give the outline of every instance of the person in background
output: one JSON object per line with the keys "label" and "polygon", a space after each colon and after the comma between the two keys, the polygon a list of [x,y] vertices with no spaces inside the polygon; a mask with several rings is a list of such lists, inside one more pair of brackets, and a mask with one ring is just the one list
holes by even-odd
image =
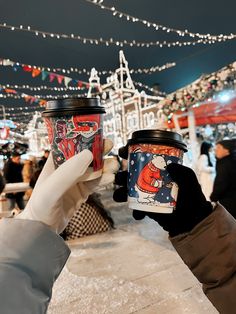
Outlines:
{"label": "person in background", "polygon": [[44,150],[44,153],[42,157],[38,162],[38,168],[41,169],[42,169],[46,162],[49,155],[49,150]]}
{"label": "person in background", "polygon": [[0,194],[1,194],[5,186],[5,180],[2,174],[0,172]]}
{"label": "person in background", "polygon": [[[23,167],[22,174],[23,178],[23,182],[30,183],[32,177],[34,172],[34,165],[33,158],[31,157],[28,158],[30,159],[25,160]],[[26,191],[24,196],[24,200],[28,201],[32,193],[32,189],[30,189]]]}
{"label": "person in background", "polygon": [[200,148],[200,155],[198,159],[197,166],[197,170],[199,181],[200,184],[203,192],[207,200],[210,200],[210,196],[212,192],[213,188],[213,184],[215,176],[215,163],[212,154],[213,147],[212,143],[205,141],[203,141]]}
{"label": "person in background", "polygon": [[[7,161],[3,169],[3,173],[6,181],[6,183],[12,183],[23,182],[23,178],[22,173],[23,166],[21,163],[21,158],[19,153],[15,152],[13,152],[10,159]],[[18,192],[14,193],[8,193],[6,194],[6,198],[8,198],[10,205],[9,210],[14,210],[16,203],[20,210],[24,209],[24,205],[25,207],[23,196],[24,196],[24,192]]]}
{"label": "person in background", "polygon": [[227,139],[229,140],[224,140],[217,142],[215,149],[215,154],[217,159],[216,168],[216,176],[213,187],[213,190],[210,197],[211,201],[215,202],[219,201],[231,214],[236,219],[236,139]]}

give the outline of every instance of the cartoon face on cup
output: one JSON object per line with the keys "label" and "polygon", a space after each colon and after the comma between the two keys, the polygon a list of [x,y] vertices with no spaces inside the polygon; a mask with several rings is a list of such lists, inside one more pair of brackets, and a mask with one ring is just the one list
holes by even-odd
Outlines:
{"label": "cartoon face on cup", "polygon": [[94,179],[100,176],[102,172],[103,162],[103,120],[102,115],[106,111],[98,104],[98,100],[93,98],[82,98],[80,99],[75,98],[71,99],[56,100],[52,102],[48,102],[47,110],[42,113],[47,127],[49,140],[55,166],[57,167],[67,160],[85,149],[89,149],[93,154],[94,158],[92,163],[85,174],[82,179],[85,181]]}
{"label": "cartoon face on cup", "polygon": [[[128,170],[128,204],[129,208],[144,211],[164,213],[170,213],[174,210],[176,203],[178,191],[178,186],[171,178],[166,169],[167,164],[174,162],[177,163],[182,163],[184,150],[186,152],[186,147],[184,143],[180,141],[180,138],[175,141],[171,137],[176,136],[177,133],[159,130],[149,130],[151,135],[156,137],[143,138],[143,131],[139,131],[139,137],[135,137],[136,135],[128,142],[129,147]],[[164,134],[166,138],[160,138],[158,137]],[[159,142],[164,142],[158,144],[158,138],[159,138]],[[170,136],[169,142],[167,136]],[[136,143],[141,141],[143,143]]]}

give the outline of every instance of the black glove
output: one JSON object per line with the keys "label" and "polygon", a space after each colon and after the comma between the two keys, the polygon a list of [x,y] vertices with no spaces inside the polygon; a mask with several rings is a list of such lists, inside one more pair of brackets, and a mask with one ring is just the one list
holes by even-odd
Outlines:
{"label": "black glove", "polygon": [[[133,217],[137,220],[143,219],[146,215],[156,221],[162,226],[164,230],[168,231],[171,237],[175,236],[179,234],[191,231],[194,227],[211,213],[213,209],[211,203],[207,201],[203,193],[193,170],[180,164],[172,163],[167,166],[167,170],[170,174],[173,180],[177,183],[179,188],[176,209],[170,214],[166,214],[146,212],[135,210],[133,212]],[[114,192],[113,199],[118,202],[123,202],[127,200],[128,189],[127,188],[127,172],[119,172],[116,176],[115,181],[117,185],[122,185]]]}

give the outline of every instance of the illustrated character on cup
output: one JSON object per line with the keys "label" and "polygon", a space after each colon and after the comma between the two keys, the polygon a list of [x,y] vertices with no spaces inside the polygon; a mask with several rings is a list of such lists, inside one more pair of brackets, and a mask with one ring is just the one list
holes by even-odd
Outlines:
{"label": "illustrated character on cup", "polygon": [[58,120],[56,123],[56,136],[55,140],[57,144],[58,148],[61,152],[66,160],[75,155],[75,153],[79,153],[75,151],[75,147],[74,143],[76,135],[77,134],[71,134],[70,138],[68,135],[70,132],[66,121],[64,120]]}
{"label": "illustrated character on cup", "polygon": [[[99,148],[101,144],[102,146],[101,139],[102,130],[103,129],[99,128],[99,125],[97,121],[92,121],[91,117],[90,115],[90,120],[86,120],[85,116],[82,121],[80,116],[75,116],[72,118],[74,126],[73,132],[75,132],[78,134],[76,135],[80,137],[80,140],[77,140],[78,145],[77,146],[77,151],[79,152],[85,149],[89,149],[93,152],[95,156],[99,153],[100,149]],[[101,166],[98,163],[101,158],[94,158],[93,162],[93,166],[97,168]],[[96,120],[97,116],[94,116],[94,120]]]}
{"label": "illustrated character on cup", "polygon": [[92,150],[93,143],[96,142],[97,136],[96,138],[96,133],[98,136],[99,132],[98,123],[95,121],[82,121],[77,119],[79,118],[75,116],[74,118],[73,116],[73,123],[75,127],[73,130],[75,132],[81,136],[81,140],[79,142],[79,147],[78,151],[82,151],[83,149],[88,148],[91,150]]}
{"label": "illustrated character on cup", "polygon": [[166,166],[167,166],[165,160],[162,156],[156,156],[154,155],[152,160],[148,162],[141,171],[138,178],[136,185],[135,184],[136,191],[139,195],[139,197],[138,201],[142,203],[145,203],[154,202],[154,198],[156,194],[162,186],[163,184],[163,178],[161,175],[161,170],[165,170]]}

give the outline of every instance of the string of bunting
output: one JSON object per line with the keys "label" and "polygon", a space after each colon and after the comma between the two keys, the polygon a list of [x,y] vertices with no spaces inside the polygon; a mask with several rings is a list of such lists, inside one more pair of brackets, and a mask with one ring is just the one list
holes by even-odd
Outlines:
{"label": "string of bunting", "polygon": [[84,89],[85,88],[81,88],[69,86],[67,87],[69,88],[65,87],[49,87],[45,85],[38,86],[22,85],[13,85],[7,84],[5,85],[0,85],[0,87],[4,88],[19,89],[25,89],[33,91],[43,91],[47,90],[56,91],[67,91],[69,90],[76,91]]}
{"label": "string of bunting", "polygon": [[33,29],[29,26],[25,27],[23,25],[17,26],[9,25],[5,23],[0,23],[0,28],[7,29],[13,31],[28,32],[45,39],[64,39],[77,40],[84,44],[98,45],[102,44],[108,46],[118,46],[122,47],[126,46],[133,47],[139,47],[144,48],[157,47],[161,48],[166,47],[168,48],[177,46],[179,47],[195,45],[202,44],[206,45],[207,44],[214,44],[220,42],[226,42],[224,41],[235,39],[236,35],[232,34],[228,36],[222,36],[211,38],[200,38],[196,40],[190,41],[161,41],[141,42],[134,40],[130,41],[126,40],[119,40],[111,38],[109,40],[101,38],[91,38],[83,37],[79,35],[71,34],[63,34],[55,33]]}
{"label": "string of bunting", "polygon": [[[12,61],[8,59],[0,59],[1,60],[3,60],[3,64],[0,64],[0,65],[11,66],[17,65],[26,66],[38,69],[42,71],[56,72],[60,72],[69,74],[73,72],[76,73],[81,74],[85,74],[89,76],[91,73],[91,69],[90,71],[86,69],[81,69],[70,67],[70,69],[60,68],[52,68],[41,66],[30,65],[22,64],[19,62]],[[173,67],[176,66],[176,62],[169,62],[161,66],[153,66],[149,68],[141,68],[135,69],[131,68],[130,71],[131,74],[140,74],[142,73],[147,74],[151,74],[156,72],[160,72],[162,71]],[[97,72],[98,75],[103,75],[112,74],[115,72],[111,70],[102,70]],[[10,64],[8,63],[13,63],[14,64]]]}
{"label": "string of bunting", "polygon": [[216,98],[222,90],[235,90],[236,84],[236,61],[227,66],[215,72],[208,75],[204,75],[197,80],[191,84],[170,94],[164,99],[157,104],[162,107],[163,111],[168,117],[170,119],[173,112],[180,110],[185,111],[190,107],[195,107],[199,106],[199,103],[204,101],[208,99],[209,100]]}
{"label": "string of bunting", "polygon": [[4,88],[0,88],[0,97],[5,98],[4,96],[8,95],[19,96],[19,97],[24,99],[26,101],[24,102],[31,103],[29,104],[36,103],[40,105],[38,106],[45,106],[46,104],[46,100],[44,99],[38,98],[34,96],[29,95],[24,93],[20,93],[15,90],[16,89]]}
{"label": "string of bunting", "polygon": [[148,21],[128,14],[117,10],[114,6],[110,7],[106,6],[99,1],[95,0],[85,0],[85,1],[95,5],[100,8],[111,12],[113,16],[115,16],[121,19],[126,19],[126,21],[133,23],[140,23],[146,27],[150,28],[151,27],[158,31],[160,30],[165,32],[168,33],[172,32],[177,34],[178,36],[182,37],[187,35],[193,38],[197,37],[198,38],[205,39],[213,41],[215,41],[219,39],[226,40],[231,40],[235,38],[236,34],[230,33],[232,34],[227,35],[221,34],[215,35],[207,34],[203,34],[191,32],[189,30],[185,29],[186,30],[181,30],[169,27],[161,24]]}
{"label": "string of bunting", "polygon": [[[76,87],[75,87],[68,86],[68,88],[64,87],[49,87],[44,85],[38,86],[20,85],[13,85],[7,84],[5,85],[0,85],[0,88],[4,88],[19,89],[27,89],[33,91],[42,91],[47,90],[56,91],[60,92],[61,91],[73,90],[74,91],[79,89]],[[151,92],[154,92],[155,90],[149,86],[142,83],[141,82],[133,81],[134,85],[145,89]],[[159,94],[165,96],[166,94],[167,93],[161,92],[159,92]],[[86,94],[80,94],[80,96],[86,96]]]}
{"label": "string of bunting", "polygon": [[16,112],[15,111],[31,110],[38,110],[42,108],[43,110],[43,107],[39,107],[39,105],[33,106],[34,105],[28,107],[28,106],[21,107],[23,106],[18,107],[16,106],[12,107],[6,106],[5,109],[6,113],[12,111]]}
{"label": "string of bunting", "polygon": [[99,88],[98,84],[94,83],[90,83],[79,80],[75,80],[70,77],[55,73],[46,71],[34,66],[23,64],[17,63],[19,62],[14,62],[8,59],[0,59],[0,65],[5,66],[10,66],[12,67],[14,71],[19,71],[17,70],[21,69],[25,72],[31,73],[31,74],[33,78],[37,77],[41,75],[41,79],[44,81],[48,78],[50,83],[51,83],[56,80],[59,84],[65,83],[64,84],[67,88],[69,84],[77,85],[75,86],[79,88],[77,89],[87,88],[87,90],[90,86],[95,87],[99,89]]}

